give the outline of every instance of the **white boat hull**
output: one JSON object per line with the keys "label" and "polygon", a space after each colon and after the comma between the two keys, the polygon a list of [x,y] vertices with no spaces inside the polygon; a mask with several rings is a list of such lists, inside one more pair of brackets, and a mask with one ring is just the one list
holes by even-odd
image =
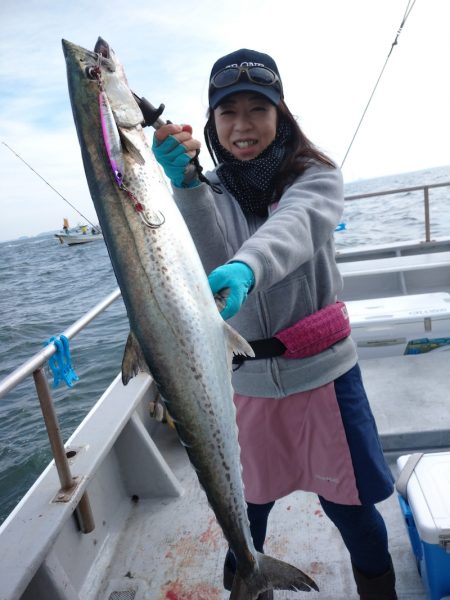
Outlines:
{"label": "white boat hull", "polygon": [[84,244],[98,241],[103,240],[103,235],[99,233],[97,234],[88,233],[84,234],[67,234],[54,234],[61,244],[69,245],[68,246]]}

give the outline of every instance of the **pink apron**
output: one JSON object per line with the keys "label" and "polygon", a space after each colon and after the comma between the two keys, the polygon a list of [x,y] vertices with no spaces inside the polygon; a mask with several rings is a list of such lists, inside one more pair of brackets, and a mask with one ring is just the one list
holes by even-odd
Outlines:
{"label": "pink apron", "polygon": [[350,452],[335,392],[333,382],[316,389],[298,393],[280,399],[252,397],[235,394],[234,399],[237,411],[237,421],[246,501],[261,504],[276,500],[298,490],[314,492],[335,503],[357,505],[361,504],[359,496]]}

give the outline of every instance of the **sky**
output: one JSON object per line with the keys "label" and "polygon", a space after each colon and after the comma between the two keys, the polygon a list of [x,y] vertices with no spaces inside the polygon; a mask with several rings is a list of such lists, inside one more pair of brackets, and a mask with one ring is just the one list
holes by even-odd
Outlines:
{"label": "sky", "polygon": [[[91,222],[98,223],[87,186],[70,105],[61,38],[92,50],[99,35],[109,42],[124,66],[132,90],[156,104],[165,103],[164,117],[174,122],[190,123],[201,141],[207,106],[208,79],[212,64],[220,57],[239,48],[246,47],[268,53],[276,60],[283,82],[286,101],[307,136],[340,165],[398,31],[409,2],[405,0],[229,0],[225,2],[172,0],[89,0],[0,0],[0,141],[9,145],[80,212],[75,211],[0,142],[0,242],[61,228],[64,216],[73,225],[84,221],[79,212]],[[365,118],[344,165],[343,172],[345,182],[450,165],[450,79],[448,75],[450,0],[416,0],[392,54]],[[207,170],[212,164],[205,147],[200,154],[200,161]]]}

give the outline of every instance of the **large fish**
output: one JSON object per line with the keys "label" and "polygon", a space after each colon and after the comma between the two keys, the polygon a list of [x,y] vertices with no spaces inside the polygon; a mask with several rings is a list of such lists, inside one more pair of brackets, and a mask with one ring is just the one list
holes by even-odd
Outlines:
{"label": "large fish", "polygon": [[252,542],[244,497],[230,373],[230,352],[252,353],[245,341],[220,317],[193,241],[150,149],[142,129],[143,115],[134,95],[129,88],[123,69],[106,42],[100,37],[93,52],[63,40],[70,97],[88,184],[129,319],[131,332],[126,347],[122,368],[124,384],[140,369],[148,368],[156,382],[210,504],[229,544],[237,559],[237,572],[230,598],[234,600],[252,600],[268,589],[309,590],[318,588],[308,576],[293,566],[257,552]]}

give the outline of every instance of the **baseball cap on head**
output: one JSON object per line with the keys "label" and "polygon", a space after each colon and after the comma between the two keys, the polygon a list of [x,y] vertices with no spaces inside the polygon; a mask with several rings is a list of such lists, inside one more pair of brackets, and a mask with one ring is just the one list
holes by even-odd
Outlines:
{"label": "baseball cap on head", "polygon": [[254,92],[264,96],[276,106],[283,97],[282,83],[276,63],[269,55],[248,49],[240,49],[217,60],[211,70],[209,90],[209,102],[210,108],[215,109],[227,96],[239,92]]}

